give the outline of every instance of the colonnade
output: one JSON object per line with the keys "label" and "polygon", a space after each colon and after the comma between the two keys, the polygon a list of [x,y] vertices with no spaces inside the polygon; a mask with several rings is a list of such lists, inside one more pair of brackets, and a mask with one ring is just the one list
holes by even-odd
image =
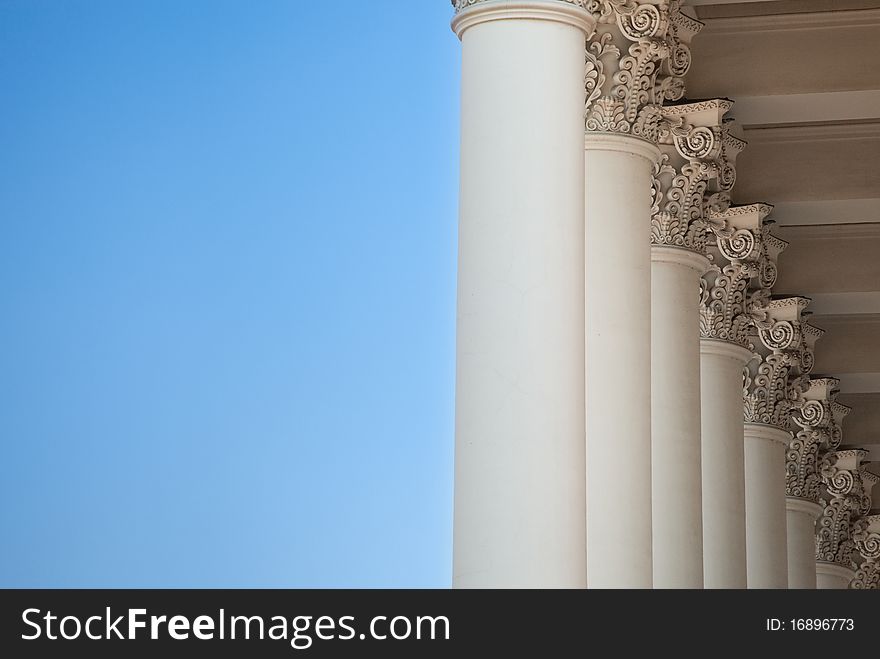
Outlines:
{"label": "colonnade", "polygon": [[672,0],[454,0],[453,29],[462,41],[461,148],[453,584],[457,587],[689,588],[877,587],[880,576],[880,520],[870,514],[872,474],[863,468],[865,451],[841,450],[840,422],[847,409],[836,401],[836,380],[810,377],[814,347],[822,332],[808,323],[807,298],[773,299],[777,257],[787,244],[771,233],[770,204],[730,205],[737,156],[746,146],[728,114],[734,104],[726,99],[686,100],[684,82],[690,63],[689,44],[703,26]]}

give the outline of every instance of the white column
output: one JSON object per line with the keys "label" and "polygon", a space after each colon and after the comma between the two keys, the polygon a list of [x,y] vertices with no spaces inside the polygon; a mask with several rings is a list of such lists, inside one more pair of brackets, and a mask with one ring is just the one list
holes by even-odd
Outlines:
{"label": "white column", "polygon": [[651,281],[652,503],[654,587],[662,588],[703,588],[703,566],[700,376],[700,301],[701,277],[709,267],[706,248],[708,229],[705,214],[707,203],[705,193],[710,180],[716,180],[719,170],[715,162],[720,158],[724,141],[723,116],[733,103],[720,99],[669,106],[661,111],[671,127],[660,139],[661,160],[654,172],[651,226]]}
{"label": "white column", "polygon": [[461,2],[451,25],[462,41],[461,169],[457,341],[456,426],[453,586],[459,587],[585,587],[583,154],[584,60],[585,37],[595,25],[590,14],[576,3],[559,0]]}
{"label": "white column", "polygon": [[786,497],[787,562],[788,566],[788,588],[795,589],[816,589],[815,533],[816,520],[821,512],[821,506],[815,502]]}
{"label": "white column", "polygon": [[652,217],[652,173],[661,156],[657,141],[672,125],[664,121],[661,106],[665,100],[678,100],[684,95],[684,77],[690,65],[689,42],[703,24],[681,13],[679,3],[625,2],[584,3],[600,11],[599,25],[587,44],[584,78],[586,94],[585,110],[586,370],[588,551],[586,555],[589,587],[651,587],[653,583],[652,552],[651,417],[651,228],[648,220]]}
{"label": "white column", "polygon": [[793,434],[789,429],[810,388],[808,375],[813,365],[813,347],[823,331],[805,323],[804,311],[810,300],[800,297],[766,300],[763,306],[753,311],[758,319],[754,328],[753,342],[756,347],[755,359],[750,364],[744,383],[747,567],[749,588],[787,588],[789,583],[786,499],[789,492],[786,464],[787,447],[793,442]]}
{"label": "white column", "polygon": [[699,280],[709,263],[706,257],[684,249],[654,245],[651,251],[651,342],[652,475],[653,555],[654,586],[660,588],[703,588],[700,410]]}
{"label": "white column", "polygon": [[585,161],[586,396],[588,545],[587,558],[588,585],[592,588],[652,588],[651,411],[651,264],[650,235],[652,172],[661,155],[657,145],[662,127],[662,101],[680,98],[684,91],[682,78],[691,62],[687,44],[702,24],[679,13],[677,5],[636,2],[609,2],[600,7],[602,16],[586,50]]}
{"label": "white column", "polygon": [[788,588],[788,583],[786,515],[785,498],[785,448],[791,437],[790,433],[771,426],[747,423],[744,428],[745,445],[747,581],[749,588]]}
{"label": "white column", "polygon": [[643,140],[624,135],[588,134],[585,145],[586,247],[586,404],[588,515],[587,579],[591,588],[652,588],[651,495],[651,307],[650,196],[653,164],[659,156],[659,148]]}
{"label": "white column", "polygon": [[743,369],[752,356],[751,352],[741,346],[724,341],[704,338],[700,340],[701,411],[704,582],[706,588],[725,589],[742,589],[746,587],[745,502],[744,468],[744,433],[742,403],[742,389]]}
{"label": "white column", "polygon": [[[731,207],[709,214],[709,222],[717,236],[711,252],[713,266],[703,276],[700,312],[701,388],[701,431],[703,504],[704,584],[707,589],[741,589],[746,587],[745,497],[743,407],[743,370],[752,357],[748,333],[751,317],[747,306],[749,285],[754,278],[766,283],[770,277],[765,257],[763,222],[771,207],[761,204]],[[734,181],[733,163],[744,144],[725,134],[725,147],[719,159],[718,198],[723,200]]]}

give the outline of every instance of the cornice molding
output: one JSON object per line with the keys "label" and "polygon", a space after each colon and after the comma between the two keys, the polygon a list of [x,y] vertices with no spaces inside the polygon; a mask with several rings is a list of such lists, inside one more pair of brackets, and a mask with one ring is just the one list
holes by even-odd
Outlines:
{"label": "cornice molding", "polygon": [[734,104],[733,100],[720,98],[695,101],[684,100],[666,105],[660,109],[664,117],[685,117],[700,112],[712,110],[719,111],[722,115],[731,109]]}
{"label": "cornice molding", "polygon": [[749,215],[755,213],[759,214],[762,220],[768,216],[773,211],[773,205],[762,202],[742,205],[732,205],[726,210],[722,212],[717,212],[711,211],[709,215],[713,218],[725,218]]}

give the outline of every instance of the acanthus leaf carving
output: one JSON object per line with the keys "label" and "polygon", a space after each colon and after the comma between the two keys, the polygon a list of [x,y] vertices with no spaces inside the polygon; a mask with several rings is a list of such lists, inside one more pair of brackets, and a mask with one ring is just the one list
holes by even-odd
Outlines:
{"label": "acanthus leaf carving", "polygon": [[834,473],[834,460],[830,459],[827,452],[832,449],[835,435],[840,439],[840,422],[848,409],[836,402],[839,381],[833,378],[813,378],[809,383],[792,412],[791,419],[796,430],[795,437],[786,450],[786,496],[818,503],[823,478],[832,478]]}
{"label": "acanthus leaf carving", "polygon": [[585,109],[585,126],[587,131],[624,133],[654,142],[659,141],[662,119],[660,108],[664,100],[679,100],[684,94],[683,77],[691,64],[689,41],[702,27],[702,23],[681,13],[679,0],[661,0],[657,2],[643,2],[635,0],[594,0],[586,5],[597,20],[597,28],[587,45],[585,81],[586,94]]}
{"label": "acanthus leaf carving", "polygon": [[715,166],[711,163],[696,161],[685,162],[678,170],[669,164],[669,155],[663,154],[659,163],[655,166],[652,193],[651,244],[681,247],[701,254],[705,253],[707,233],[707,228],[704,219],[704,196],[708,181],[715,173]]}
{"label": "acanthus leaf carving", "polygon": [[[844,450],[829,450],[824,453],[821,468],[822,486],[820,490],[820,502],[823,509],[816,526],[816,559],[851,569],[857,568],[857,564],[854,560],[858,541],[872,540],[865,535],[869,528],[869,518],[865,519],[871,508],[870,489],[878,478],[860,467],[868,452],[860,449]],[[867,549],[873,550],[873,541],[869,541]]]}
{"label": "acanthus leaf carving", "polygon": [[821,336],[822,332],[806,323],[804,313],[809,300],[801,297],[791,297],[768,301],[765,307],[757,310],[760,316],[754,323],[753,332],[758,340],[754,343],[756,361],[748,368],[749,372],[744,390],[744,409],[746,422],[769,424],[784,430],[790,426],[789,415],[804,403],[804,396],[810,387],[809,373],[813,363],[812,351],[814,342]]}
{"label": "acanthus leaf carving", "polygon": [[769,299],[769,287],[763,274],[767,271],[767,262],[776,258],[777,252],[766,249],[770,225],[764,222],[771,208],[763,204],[735,206],[719,213],[708,210],[704,216],[714,242],[710,254],[712,264],[701,281],[700,338],[726,341],[751,349],[750,331],[756,323],[765,321],[766,315],[763,309]]}

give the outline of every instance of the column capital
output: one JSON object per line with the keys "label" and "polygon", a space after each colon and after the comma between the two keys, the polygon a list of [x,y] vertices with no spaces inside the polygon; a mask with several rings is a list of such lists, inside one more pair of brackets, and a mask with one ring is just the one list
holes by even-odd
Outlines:
{"label": "column capital", "polygon": [[683,78],[690,66],[690,41],[703,25],[700,21],[681,13],[680,0],[592,0],[587,7],[597,20],[596,30],[588,42],[585,54],[585,127],[588,133],[626,133],[651,142],[658,142],[663,120],[661,106],[664,100],[679,100],[684,94]]}
{"label": "column capital", "polygon": [[854,524],[853,535],[856,550],[862,560],[849,587],[855,589],[875,589],[880,588],[880,515],[865,516]]}
{"label": "column capital", "polygon": [[708,226],[706,219],[708,208],[706,192],[711,181],[718,178],[720,170],[717,162],[723,150],[724,134],[724,115],[734,104],[724,98],[706,101],[673,105],[661,109],[664,120],[659,135],[661,158],[654,168],[652,192],[651,245],[669,245],[705,255]]}
{"label": "column capital", "polygon": [[865,490],[866,483],[865,472],[861,465],[868,453],[861,449],[828,451],[821,472],[823,483],[820,494],[820,500],[823,510],[817,524],[816,545],[816,561],[835,565],[852,573],[854,544],[854,522],[869,512],[871,501]]}
{"label": "column capital", "polygon": [[756,318],[755,312],[763,306],[776,277],[775,261],[778,254],[787,244],[769,233],[771,223],[768,218],[773,206],[761,203],[742,206],[732,206],[722,211],[708,210],[708,220],[713,226],[714,243],[707,248],[712,264],[701,280],[700,338],[724,340],[750,349],[749,331]]}
{"label": "column capital", "polygon": [[796,435],[786,451],[786,496],[818,504],[822,479],[821,470],[826,467],[820,460],[820,451],[827,451],[833,447],[839,446],[841,435],[840,424],[849,409],[837,402],[839,380],[832,378],[810,378],[808,387],[801,395],[792,413],[792,421],[797,430]]}
{"label": "column capital", "polygon": [[746,422],[764,423],[786,430],[791,426],[790,416],[799,398],[809,387],[809,374],[813,365],[813,350],[816,340],[821,337],[823,331],[808,324],[804,312],[810,300],[806,298],[794,296],[770,301],[763,307],[755,309],[753,314],[752,335],[759,340],[753,342],[756,358],[748,365],[744,378],[744,413]]}
{"label": "column capital", "polygon": [[467,29],[477,24],[498,20],[521,19],[552,20],[580,28],[589,36],[595,29],[596,19],[593,12],[589,10],[590,0],[450,0],[455,13],[451,23],[452,29],[460,39]]}

